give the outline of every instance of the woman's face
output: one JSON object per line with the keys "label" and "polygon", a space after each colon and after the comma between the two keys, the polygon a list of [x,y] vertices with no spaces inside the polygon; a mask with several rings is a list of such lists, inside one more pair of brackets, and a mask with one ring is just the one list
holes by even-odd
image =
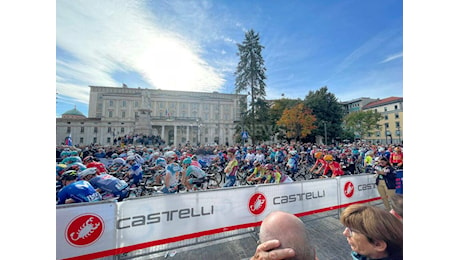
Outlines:
{"label": "woman's face", "polygon": [[369,242],[368,238],[363,234],[351,229],[347,227],[344,229],[343,234],[347,239],[348,243],[353,251],[357,252],[358,254],[366,256],[370,256],[374,254],[375,252],[375,248],[373,243]]}

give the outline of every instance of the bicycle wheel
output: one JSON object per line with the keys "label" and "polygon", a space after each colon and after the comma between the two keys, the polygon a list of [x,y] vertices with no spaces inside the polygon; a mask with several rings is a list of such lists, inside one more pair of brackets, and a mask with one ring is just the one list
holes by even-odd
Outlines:
{"label": "bicycle wheel", "polygon": [[215,176],[214,174],[214,176],[210,176],[206,182],[205,186],[207,190],[208,189],[213,189],[221,187],[218,185],[220,184],[217,180]]}

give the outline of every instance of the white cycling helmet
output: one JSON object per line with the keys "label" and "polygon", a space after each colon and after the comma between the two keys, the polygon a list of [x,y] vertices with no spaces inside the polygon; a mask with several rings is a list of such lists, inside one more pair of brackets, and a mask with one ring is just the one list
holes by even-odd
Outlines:
{"label": "white cycling helmet", "polygon": [[169,152],[165,152],[164,155],[165,158],[174,158],[176,157],[176,153],[172,151],[167,151]]}
{"label": "white cycling helmet", "polygon": [[93,175],[92,174],[96,175],[97,173],[97,169],[94,167],[90,167],[92,168],[88,168],[82,171],[78,174],[80,178],[83,178],[89,175]]}

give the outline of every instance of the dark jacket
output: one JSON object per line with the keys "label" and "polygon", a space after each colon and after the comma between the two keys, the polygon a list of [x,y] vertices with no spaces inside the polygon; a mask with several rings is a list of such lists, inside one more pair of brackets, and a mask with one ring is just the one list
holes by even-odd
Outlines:
{"label": "dark jacket", "polygon": [[[380,180],[381,181],[384,180],[388,189],[396,189],[396,173],[393,167],[392,167],[388,165],[384,169],[384,171],[388,174],[384,175],[379,175],[376,179],[376,185],[378,185]],[[383,177],[383,179],[380,178]]]}

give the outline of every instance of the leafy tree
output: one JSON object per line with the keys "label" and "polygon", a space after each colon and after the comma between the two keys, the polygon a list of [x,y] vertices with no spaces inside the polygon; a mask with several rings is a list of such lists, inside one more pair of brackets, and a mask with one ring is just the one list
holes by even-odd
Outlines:
{"label": "leafy tree", "polygon": [[324,136],[326,131],[327,137],[336,137],[341,136],[343,119],[345,114],[345,111],[343,107],[338,101],[334,94],[328,92],[327,85],[314,92],[310,90],[305,99],[305,104],[311,109],[313,114],[317,118],[315,123],[316,129],[314,129],[309,137],[308,141],[314,142],[317,135]]}
{"label": "leafy tree", "polygon": [[368,110],[366,111],[359,111],[353,112],[345,116],[344,120],[346,128],[358,135],[363,139],[363,138],[369,134],[374,130],[381,126],[377,123],[382,119],[382,115],[380,113],[373,110]]}
{"label": "leafy tree", "polygon": [[299,103],[293,107],[285,109],[281,117],[276,124],[282,127],[286,130],[286,135],[288,138],[292,138],[299,142],[301,138],[307,137],[316,127],[314,123],[316,120],[315,116],[312,114],[310,109],[303,103]]}
{"label": "leafy tree", "polygon": [[238,50],[238,54],[240,58],[235,74],[236,77],[235,88],[236,93],[240,93],[248,91],[251,98],[249,106],[251,111],[250,118],[251,127],[249,132],[253,143],[255,144],[257,136],[255,127],[256,123],[256,119],[257,107],[256,102],[260,103],[258,108],[263,107],[260,102],[265,99],[266,94],[265,89],[265,84],[264,80],[266,79],[265,74],[266,69],[264,66],[264,60],[261,53],[264,47],[259,43],[260,37],[252,29],[245,33],[245,38],[242,44],[237,44]]}

